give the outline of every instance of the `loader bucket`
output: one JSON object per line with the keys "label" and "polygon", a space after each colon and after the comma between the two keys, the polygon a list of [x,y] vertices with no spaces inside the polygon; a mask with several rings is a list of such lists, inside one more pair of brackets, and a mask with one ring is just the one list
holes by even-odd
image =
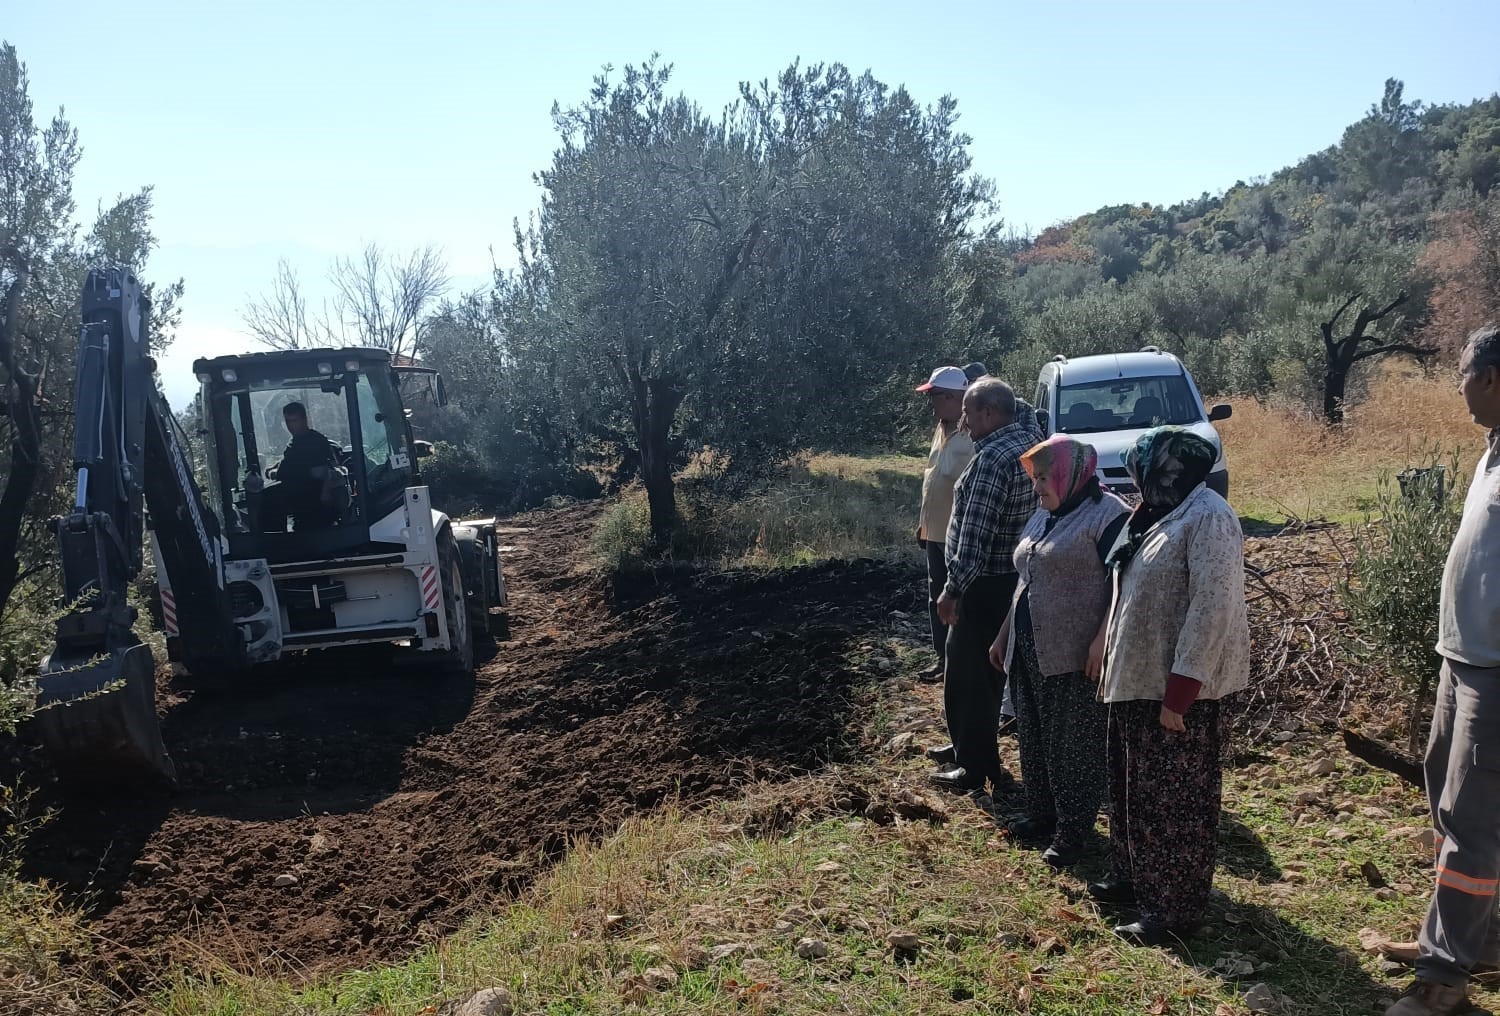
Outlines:
{"label": "loader bucket", "polygon": [[55,657],[48,661],[39,680],[38,707],[30,723],[49,757],[63,774],[80,782],[115,785],[175,784],[175,769],[163,743],[155,705],[155,663],[149,647],[137,643],[72,665]]}

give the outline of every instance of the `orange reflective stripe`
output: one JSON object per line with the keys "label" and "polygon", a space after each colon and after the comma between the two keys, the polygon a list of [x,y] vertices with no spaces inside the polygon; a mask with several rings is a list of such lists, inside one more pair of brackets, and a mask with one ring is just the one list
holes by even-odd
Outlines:
{"label": "orange reflective stripe", "polygon": [[1438,867],[1436,879],[1438,885],[1457,890],[1474,896],[1494,896],[1500,886],[1500,880],[1474,878],[1448,868]]}

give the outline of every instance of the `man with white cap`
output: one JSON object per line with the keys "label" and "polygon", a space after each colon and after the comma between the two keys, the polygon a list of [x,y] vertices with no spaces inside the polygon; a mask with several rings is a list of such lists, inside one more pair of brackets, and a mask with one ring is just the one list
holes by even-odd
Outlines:
{"label": "man with white cap", "polygon": [[933,371],[928,381],[915,389],[926,394],[935,423],[927,467],[924,472],[917,538],[927,557],[929,615],[933,648],[937,658],[935,666],[923,676],[929,680],[940,680],[943,674],[948,629],[937,613],[937,601],[947,581],[944,545],[953,507],[955,483],[976,453],[972,437],[959,429],[963,396],[971,380],[960,367],[942,366]]}

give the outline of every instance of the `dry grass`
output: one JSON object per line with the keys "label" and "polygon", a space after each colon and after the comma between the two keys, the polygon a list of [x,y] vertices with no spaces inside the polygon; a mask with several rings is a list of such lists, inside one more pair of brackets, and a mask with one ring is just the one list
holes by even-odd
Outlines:
{"label": "dry grass", "polygon": [[1231,500],[1243,516],[1277,522],[1290,518],[1348,521],[1359,518],[1370,505],[1379,475],[1449,457],[1456,451],[1467,469],[1484,445],[1484,433],[1471,422],[1451,379],[1443,374],[1429,377],[1413,367],[1392,365],[1372,383],[1368,399],[1352,408],[1342,434],[1330,429],[1311,411],[1242,399],[1233,400],[1234,418],[1219,425],[1231,473]]}
{"label": "dry grass", "polygon": [[[924,458],[901,455],[862,457],[822,453],[798,456],[770,486],[733,501],[716,495],[690,477],[679,487],[678,502],[682,523],[674,537],[671,552],[676,558],[733,567],[785,567],[820,560],[914,552],[914,537]],[[607,568],[627,565],[646,556],[650,525],[643,491],[628,492],[602,516],[594,541],[595,553]]]}

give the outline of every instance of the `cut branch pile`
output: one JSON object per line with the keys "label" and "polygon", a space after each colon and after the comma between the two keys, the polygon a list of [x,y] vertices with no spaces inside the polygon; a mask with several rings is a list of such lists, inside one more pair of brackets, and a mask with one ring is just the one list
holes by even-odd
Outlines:
{"label": "cut branch pile", "polygon": [[1252,741],[1263,741],[1281,730],[1304,725],[1327,726],[1348,717],[1401,716],[1399,684],[1362,664],[1349,649],[1356,637],[1339,597],[1339,584],[1348,573],[1348,541],[1337,526],[1296,520],[1276,535],[1246,538],[1246,590],[1252,640],[1252,667],[1250,688],[1237,704],[1235,730]]}

